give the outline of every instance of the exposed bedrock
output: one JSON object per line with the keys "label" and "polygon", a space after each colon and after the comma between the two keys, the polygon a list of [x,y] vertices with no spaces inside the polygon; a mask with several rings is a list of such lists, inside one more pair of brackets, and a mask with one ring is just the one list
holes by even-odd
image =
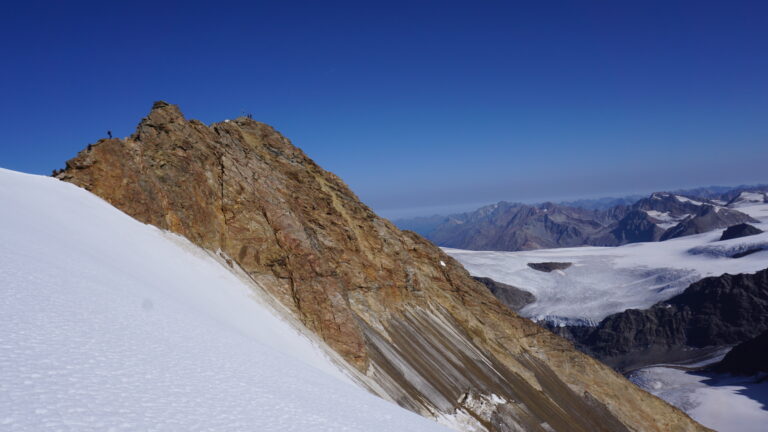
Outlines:
{"label": "exposed bedrock", "polygon": [[763,231],[757,228],[752,225],[745,223],[733,225],[724,230],[721,236],[720,240],[726,240],[744,237],[759,234],[763,232]]}
{"label": "exposed bedrock", "polygon": [[332,349],[354,378],[373,392],[414,411],[464,429],[503,431],[684,431],[704,429],[682,412],[636,387],[609,368],[575,350],[571,344],[510,311],[451,257],[414,233],[400,231],[366,207],[337,176],[322,169],[273,128],[244,117],[207,126],[197,120],[186,121],[177,106],[158,101],[130,138],[101,140],[79,153],[57,177],[88,189],[136,219],[179,234],[212,251],[220,251],[250,276],[255,292],[269,296]]}
{"label": "exposed bedrock", "polygon": [[720,362],[713,366],[713,370],[717,372],[738,375],[750,376],[768,373],[768,330],[761,333],[756,337],[741,343],[733,348]]}
{"label": "exposed bedrock", "polygon": [[725,275],[707,278],[692,284],[681,294],[644,310],[632,309],[606,317],[597,327],[558,327],[551,330],[574,341],[579,348],[620,371],[626,371],[658,363],[689,361],[705,356],[723,347],[729,347],[751,339],[768,329],[768,269],[751,274]]}
{"label": "exposed bedrock", "polygon": [[514,286],[498,282],[488,277],[473,277],[477,280],[485,285],[496,298],[516,312],[523,308],[525,306],[534,302],[536,298],[533,294],[529,292]]}

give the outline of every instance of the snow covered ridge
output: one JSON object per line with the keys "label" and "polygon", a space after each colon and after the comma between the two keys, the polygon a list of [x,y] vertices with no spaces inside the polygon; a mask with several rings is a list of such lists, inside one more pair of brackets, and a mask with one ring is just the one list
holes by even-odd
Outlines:
{"label": "snow covered ridge", "polygon": [[768,195],[764,192],[756,192],[744,191],[730,201],[727,205],[728,207],[737,208],[759,204],[768,203]]}
{"label": "snow covered ridge", "polygon": [[706,204],[702,202],[694,199],[693,199],[679,195],[675,195],[674,197],[679,201],[685,203],[690,203],[694,205],[700,206]]}
{"label": "snow covered ridge", "polygon": [[85,431],[155,430],[162,431],[195,430],[421,431],[446,430],[439,425],[374,396],[354,385],[315,342],[279,317],[268,301],[210,254],[183,239],[134,220],[87,191],[58,180],[0,169],[0,350],[0,430],[62,430]]}
{"label": "snow covered ridge", "polygon": [[[581,247],[512,252],[472,251],[444,248],[446,252],[461,262],[472,275],[485,277],[529,291],[536,297],[536,301],[519,310],[522,315],[537,320],[545,320],[556,324],[593,325],[609,315],[632,308],[643,309],[680,293],[690,284],[705,277],[725,274],[751,273],[768,268],[768,232],[719,242],[722,229],[706,233],[682,237],[661,242],[635,243],[617,247]],[[768,204],[757,204],[739,209],[762,221],[756,227],[768,231]],[[571,268],[546,273],[531,269],[527,264],[542,262],[573,262]],[[742,256],[747,251],[753,252]]]}
{"label": "snow covered ridge", "polygon": [[665,230],[673,227],[684,220],[688,219],[692,215],[688,213],[678,216],[674,216],[669,212],[662,212],[654,210],[644,210],[644,212],[654,219],[658,221],[656,225]]}

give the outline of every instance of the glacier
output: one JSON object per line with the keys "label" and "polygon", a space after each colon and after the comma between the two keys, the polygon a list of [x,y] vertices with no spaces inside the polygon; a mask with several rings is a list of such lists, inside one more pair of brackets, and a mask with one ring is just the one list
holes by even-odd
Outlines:
{"label": "glacier", "polygon": [[[722,229],[658,242],[634,243],[616,247],[583,247],[547,249],[513,252],[487,251],[474,251],[444,248],[445,252],[457,259],[473,276],[485,277],[529,291],[536,296],[536,301],[523,308],[519,313],[534,320],[573,325],[594,325],[607,316],[629,309],[644,309],[679,294],[692,283],[709,276],[719,276],[725,273],[751,273],[768,268],[768,203],[739,204],[738,209],[759,220],[754,226],[765,231],[761,234],[720,241]],[[531,269],[527,263],[568,262],[573,264],[567,269],[547,273]],[[733,256],[747,251],[755,252],[739,258]]]}

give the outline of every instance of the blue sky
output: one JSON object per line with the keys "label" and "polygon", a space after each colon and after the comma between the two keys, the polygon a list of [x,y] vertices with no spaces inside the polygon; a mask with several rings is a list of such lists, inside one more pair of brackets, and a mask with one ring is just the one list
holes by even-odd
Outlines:
{"label": "blue sky", "polygon": [[324,167],[340,175],[365,202],[384,215],[394,217],[460,210],[500,200],[538,201],[625,194],[703,185],[768,182],[768,1],[709,1],[369,2],[162,2],[100,2],[27,2],[5,7],[0,19],[2,61],[0,71],[0,167],[46,174],[111,129],[118,136],[128,136],[156,99],[179,104],[187,117],[210,123],[251,111],[256,119],[273,125]]}

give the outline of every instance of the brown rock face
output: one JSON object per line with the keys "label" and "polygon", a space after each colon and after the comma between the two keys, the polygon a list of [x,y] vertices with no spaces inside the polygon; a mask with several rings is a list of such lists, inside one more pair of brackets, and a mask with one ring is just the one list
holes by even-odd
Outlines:
{"label": "brown rock face", "polygon": [[72,159],[57,177],[88,189],[136,219],[182,235],[206,249],[223,252],[252,277],[254,285],[266,291],[343,358],[354,377],[373,392],[407,408],[459,428],[498,431],[626,431],[684,431],[704,429],[681,412],[637,388],[605,366],[574,350],[568,342],[521,318],[499,303],[482,284],[476,281],[453,259],[414,233],[402,232],[361,203],[338,177],[325,171],[271,127],[245,118],[210,125],[185,120],[177,107],[159,101],[130,138],[101,140]]}

